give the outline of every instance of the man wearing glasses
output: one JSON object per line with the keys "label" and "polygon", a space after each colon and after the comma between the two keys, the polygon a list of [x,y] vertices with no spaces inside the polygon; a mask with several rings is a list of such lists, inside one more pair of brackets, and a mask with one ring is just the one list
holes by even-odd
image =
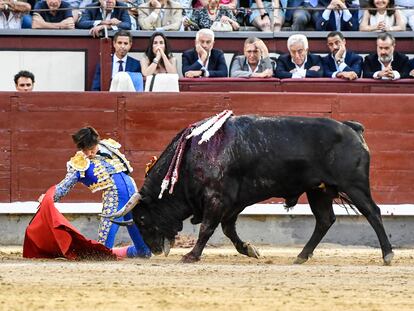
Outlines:
{"label": "man wearing glasses", "polygon": [[250,37],[245,40],[244,47],[244,56],[238,56],[235,58],[231,67],[230,77],[255,78],[271,78],[273,75],[273,65],[271,60],[269,56],[268,50],[266,46],[263,41],[255,37]]}

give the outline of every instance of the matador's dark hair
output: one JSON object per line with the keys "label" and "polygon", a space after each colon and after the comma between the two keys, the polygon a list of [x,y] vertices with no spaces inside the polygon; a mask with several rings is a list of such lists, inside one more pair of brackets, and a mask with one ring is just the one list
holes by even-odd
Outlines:
{"label": "matador's dark hair", "polygon": [[98,143],[100,139],[98,132],[92,127],[84,127],[86,128],[82,128],[72,135],[73,142],[74,142],[79,150],[88,149],[93,147],[98,144]]}

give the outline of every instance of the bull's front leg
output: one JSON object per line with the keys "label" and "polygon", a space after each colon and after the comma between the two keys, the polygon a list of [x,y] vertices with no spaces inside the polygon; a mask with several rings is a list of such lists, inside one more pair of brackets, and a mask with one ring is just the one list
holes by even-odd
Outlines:
{"label": "bull's front leg", "polygon": [[220,221],[223,210],[223,201],[221,198],[214,196],[210,196],[204,203],[205,209],[202,222],[200,226],[199,236],[195,245],[193,249],[188,253],[182,257],[181,261],[185,263],[192,263],[200,260],[200,257],[205,246],[207,242],[214,232],[218,225]]}
{"label": "bull's front leg", "polygon": [[199,236],[195,245],[193,249],[188,253],[182,257],[181,261],[184,263],[192,263],[200,260],[200,257],[204,248],[205,247],[207,242],[214,232],[217,227],[219,222],[217,220],[217,222],[210,223],[212,222],[206,223],[202,222],[200,226]]}

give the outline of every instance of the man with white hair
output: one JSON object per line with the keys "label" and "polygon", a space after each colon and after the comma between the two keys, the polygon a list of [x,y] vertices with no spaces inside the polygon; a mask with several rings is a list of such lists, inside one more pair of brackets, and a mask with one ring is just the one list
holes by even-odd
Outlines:
{"label": "man with white hair", "polygon": [[402,78],[407,78],[409,73],[409,60],[406,55],[395,51],[395,38],[389,33],[380,33],[377,38],[377,53],[373,53],[366,56],[363,63],[363,78],[370,78],[386,80],[396,80]]}
{"label": "man with white hair", "polygon": [[299,34],[294,34],[288,38],[287,45],[289,53],[280,56],[277,61],[277,66],[275,72],[275,76],[278,78],[308,78],[323,77],[323,71],[320,56],[309,53],[308,42],[306,36]]}
{"label": "man with white hair", "polygon": [[196,33],[195,48],[185,51],[182,55],[182,75],[188,78],[209,77],[228,77],[228,69],[225,60],[223,51],[213,48],[214,44],[214,32],[209,29],[201,29]]}

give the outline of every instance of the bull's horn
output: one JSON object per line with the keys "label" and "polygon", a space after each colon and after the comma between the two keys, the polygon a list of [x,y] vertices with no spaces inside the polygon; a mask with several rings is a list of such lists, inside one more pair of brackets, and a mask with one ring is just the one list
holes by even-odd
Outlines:
{"label": "bull's horn", "polygon": [[162,248],[163,252],[166,258],[169,255],[170,251],[171,243],[169,239],[165,238],[164,237]]}
{"label": "bull's horn", "polygon": [[141,195],[137,192],[135,193],[134,193],[128,201],[121,209],[114,213],[110,214],[99,214],[99,216],[106,218],[118,218],[123,216],[130,212],[139,202],[141,198]]}

